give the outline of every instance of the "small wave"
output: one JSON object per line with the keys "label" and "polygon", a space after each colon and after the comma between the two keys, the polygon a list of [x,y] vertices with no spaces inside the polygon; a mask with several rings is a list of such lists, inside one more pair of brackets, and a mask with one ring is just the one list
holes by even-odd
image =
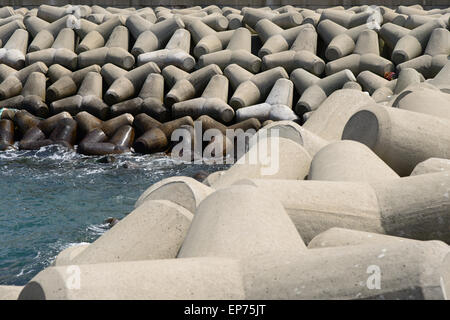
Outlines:
{"label": "small wave", "polygon": [[31,269],[27,267],[23,267],[25,268],[22,268],[20,272],[15,276],[18,278],[24,276],[33,272],[34,272],[34,269],[31,268]]}
{"label": "small wave", "polygon": [[38,161],[46,161],[50,160],[59,161],[70,161],[81,157],[81,155],[77,153],[73,150],[71,150],[59,145],[51,145],[45,146],[37,150],[23,150],[13,149],[0,152],[0,160],[14,160],[18,158],[23,159],[34,159]]}
{"label": "small wave", "polygon": [[77,153],[73,150],[68,149],[61,146],[55,145],[50,145],[52,146],[47,146],[43,147],[37,151],[35,156],[40,158],[44,157],[48,160],[69,161],[76,159],[81,157],[81,155]]}
{"label": "small wave", "polygon": [[85,242],[76,242],[72,243],[68,243],[62,246],[61,245],[60,252],[71,247],[73,247],[89,244],[91,243]]}
{"label": "small wave", "polygon": [[109,230],[109,224],[107,223],[103,223],[101,224],[97,224],[91,225],[86,228],[86,231],[90,232],[92,235],[99,236],[103,234],[107,231]]}
{"label": "small wave", "polygon": [[79,173],[76,177],[79,178],[85,177],[86,176],[93,175],[97,174],[102,173],[105,171],[103,168],[82,168]]}

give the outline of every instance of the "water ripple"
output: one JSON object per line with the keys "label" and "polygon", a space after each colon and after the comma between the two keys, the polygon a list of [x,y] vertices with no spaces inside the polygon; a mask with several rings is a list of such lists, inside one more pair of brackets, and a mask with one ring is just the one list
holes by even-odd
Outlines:
{"label": "water ripple", "polygon": [[216,166],[179,163],[162,154],[148,155],[127,154],[114,156],[113,162],[107,163],[100,161],[101,157],[92,157],[81,155],[58,146],[46,146],[37,151],[25,151],[13,150],[0,153],[0,285],[24,285],[35,275],[50,264],[61,250],[80,243],[91,243],[107,230],[104,220],[109,217],[122,218],[133,209],[134,203],[141,193],[152,184],[164,178],[176,175],[191,175],[200,170],[211,172],[225,169],[226,166]]}

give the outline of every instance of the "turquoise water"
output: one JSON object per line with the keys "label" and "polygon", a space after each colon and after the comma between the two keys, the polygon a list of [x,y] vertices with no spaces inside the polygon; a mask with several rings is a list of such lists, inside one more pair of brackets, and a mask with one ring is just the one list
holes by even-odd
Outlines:
{"label": "turquoise water", "polygon": [[132,154],[117,156],[113,163],[99,163],[99,157],[88,157],[53,146],[49,146],[37,151],[9,151],[0,153],[0,285],[24,285],[35,275],[50,264],[54,258],[61,250],[79,243],[92,242],[108,229],[104,221],[108,217],[122,218],[133,209],[134,203],[142,192],[153,183],[167,177],[178,175],[191,176],[199,170],[210,172],[226,168],[223,166],[198,165],[177,163],[163,155],[136,155]]}

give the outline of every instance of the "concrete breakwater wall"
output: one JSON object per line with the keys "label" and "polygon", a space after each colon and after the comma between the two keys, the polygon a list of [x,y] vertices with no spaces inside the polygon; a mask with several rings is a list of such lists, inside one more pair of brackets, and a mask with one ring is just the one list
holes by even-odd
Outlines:
{"label": "concrete breakwater wall", "polygon": [[[343,6],[348,7],[361,5],[362,2],[358,0],[269,0],[250,0],[246,1],[228,0],[220,1],[220,6],[228,6],[236,8],[249,7],[263,7],[267,6],[273,8],[289,5],[300,7],[313,9],[320,8],[326,8],[336,6]],[[195,6],[202,6],[217,5],[217,1],[207,0],[190,0],[186,1],[176,0],[162,0],[158,1],[146,0],[77,0],[69,2],[73,5],[96,5],[104,7],[108,6],[122,8],[132,7],[136,8],[165,6],[166,7],[183,8]],[[370,0],[364,2],[365,5],[375,5],[391,7],[396,7],[402,5],[406,6],[419,5],[426,9],[430,9],[438,7],[447,7],[449,3],[445,0]],[[43,2],[30,0],[6,0],[2,2],[4,6],[23,7],[39,7]],[[62,6],[67,5],[67,1],[59,0],[53,0],[47,3],[56,6]]]}
{"label": "concrete breakwater wall", "polygon": [[[245,154],[227,170],[213,173],[205,178],[171,177],[151,185],[136,202],[135,209],[92,244],[69,248],[60,253],[51,266],[38,274],[24,288],[0,287],[0,298],[41,299],[448,299],[450,290],[450,98],[450,8],[425,10],[419,5],[373,9],[365,6],[313,10],[290,6],[275,8],[219,8],[215,6],[180,9],[163,8],[121,9],[81,6],[76,13],[66,8],[43,6],[33,10],[3,9],[5,23],[0,29],[4,52],[0,67],[1,143],[2,148],[34,149],[54,142],[90,155],[131,151],[146,153],[171,150],[170,140],[175,130],[182,128],[193,139],[196,119],[205,130],[215,128],[220,135],[202,145],[206,150],[220,141],[222,146],[235,145],[224,133],[229,129],[255,129],[249,137]],[[218,155],[227,154],[223,147]]]}
{"label": "concrete breakwater wall", "polygon": [[[3,7],[1,11],[0,106],[2,110],[2,136],[0,150],[16,148],[29,150],[56,143],[72,149],[75,144],[79,152],[89,155],[101,155],[134,151],[142,153],[169,152],[175,144],[171,137],[196,133],[198,137],[208,129],[214,129],[224,136],[228,129],[256,130],[272,121],[292,120],[302,124],[330,94],[341,88],[354,87],[368,91],[378,102],[390,94],[390,90],[399,91],[395,85],[397,80],[389,81],[384,78],[390,72],[414,69],[423,79],[434,77],[448,60],[448,8],[425,11],[420,5],[398,7],[395,11],[386,7],[371,8],[367,6],[311,10],[287,5],[274,10],[267,7],[261,9],[208,6],[180,9],[156,8],[126,9],[67,5],[63,7],[42,5],[34,9]],[[217,137],[210,143],[205,143],[201,148],[213,148],[216,155],[236,154],[229,137]],[[191,132],[195,121],[200,122],[204,130]]]}

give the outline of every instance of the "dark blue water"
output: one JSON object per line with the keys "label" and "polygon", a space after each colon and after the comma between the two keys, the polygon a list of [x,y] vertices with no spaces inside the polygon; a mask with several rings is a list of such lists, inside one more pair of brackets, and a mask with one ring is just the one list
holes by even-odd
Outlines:
{"label": "dark blue water", "polygon": [[142,192],[152,184],[164,178],[177,175],[191,176],[200,169],[209,172],[225,169],[225,166],[216,166],[192,164],[180,164],[163,155],[135,155],[131,154],[118,156],[113,163],[98,163],[99,157],[88,157],[53,146],[49,146],[37,151],[16,151],[0,152],[0,285],[24,285],[35,275],[50,264],[56,255],[62,250],[70,246],[85,242],[92,242],[108,229],[104,221],[108,217],[121,218],[133,210],[134,203]]}

